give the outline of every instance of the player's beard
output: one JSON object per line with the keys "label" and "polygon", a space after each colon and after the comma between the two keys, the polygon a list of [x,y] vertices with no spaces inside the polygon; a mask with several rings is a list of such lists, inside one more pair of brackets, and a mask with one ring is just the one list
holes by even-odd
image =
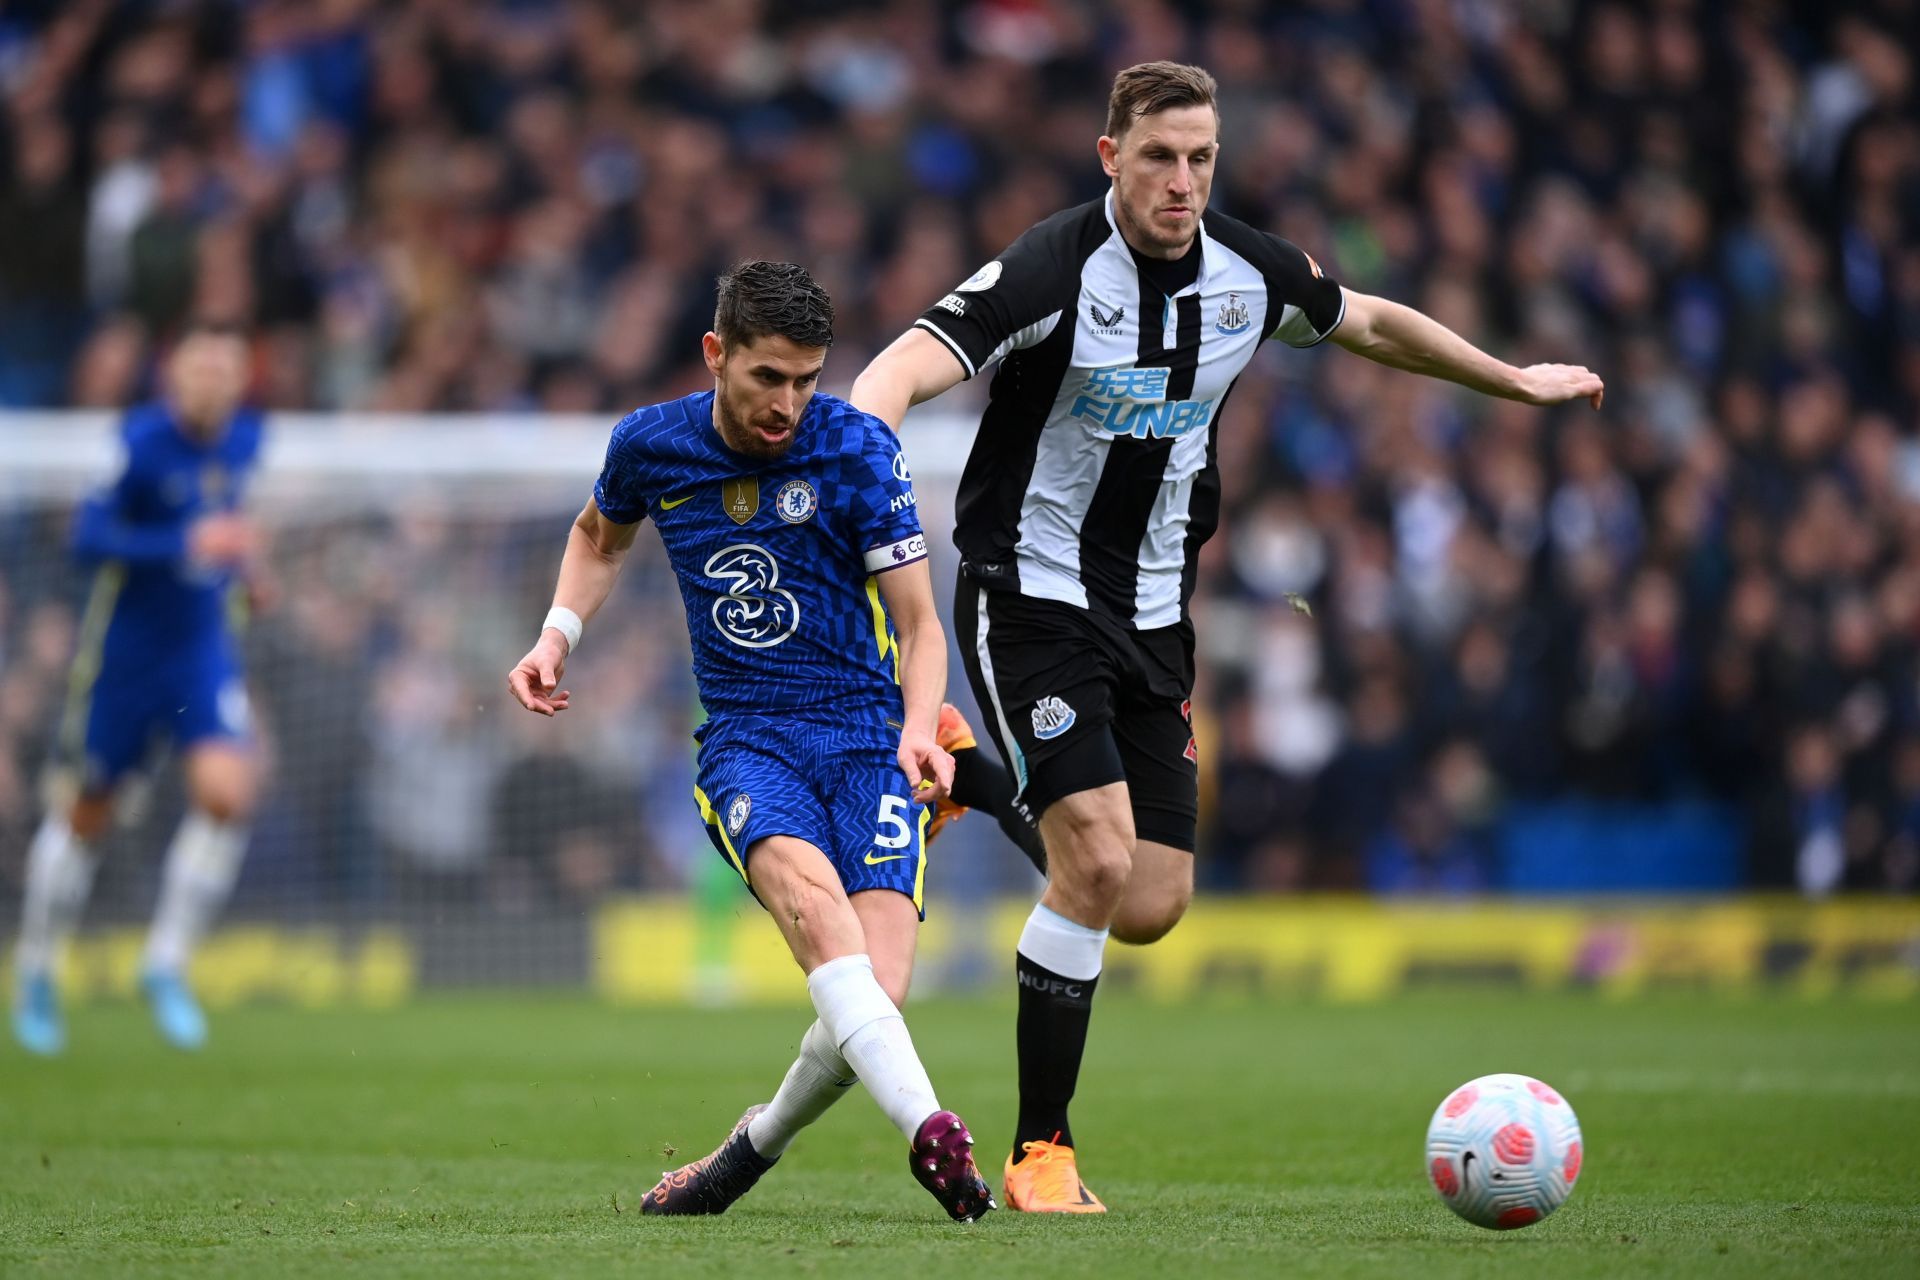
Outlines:
{"label": "player's beard", "polygon": [[790,451],[798,431],[792,430],[780,441],[769,441],[736,413],[723,386],[716,397],[715,406],[716,427],[726,445],[735,452],[747,457],[762,461],[772,461],[780,458]]}
{"label": "player's beard", "polygon": [[1143,221],[1120,200],[1121,218],[1142,248],[1160,249],[1167,257],[1185,257],[1200,230],[1200,218],[1188,217],[1186,226],[1163,226],[1152,221],[1152,212]]}
{"label": "player's beard", "polygon": [[[1196,212],[1188,218],[1184,227],[1165,227],[1153,220],[1153,210],[1159,203],[1156,198],[1144,219],[1137,214],[1128,200],[1121,198],[1115,202],[1122,228],[1143,252],[1149,249],[1160,251],[1153,256],[1181,257],[1191,247],[1198,235],[1200,217]],[[1197,198],[1191,207],[1201,207]]]}

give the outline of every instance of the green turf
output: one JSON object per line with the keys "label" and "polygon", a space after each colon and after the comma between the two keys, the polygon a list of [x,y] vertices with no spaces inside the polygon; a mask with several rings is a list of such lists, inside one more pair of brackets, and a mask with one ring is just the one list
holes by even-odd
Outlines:
{"label": "green turf", "polygon": [[[707,1151],[746,1105],[768,1095],[805,1020],[798,1011],[640,1012],[547,998],[435,1000],[383,1014],[254,1009],[218,1017],[213,1048],[197,1059],[164,1052],[135,1007],[95,1006],[76,1011],[69,1056],[51,1064],[0,1051],[0,1271],[6,1274],[744,1276],[767,1270],[828,1276],[1226,1276],[1909,1276],[1920,1273],[1920,1015],[1909,1005],[1668,998],[1640,1003],[1450,994],[1361,1008],[1235,1002],[1179,1009],[1103,1001],[1076,1116],[1087,1178],[1115,1210],[1107,1217],[1063,1220],[1000,1213],[971,1228],[947,1225],[905,1172],[903,1143],[858,1093],[807,1135],[749,1199],[721,1220],[644,1219],[636,1204],[661,1167]],[[1429,1112],[1453,1084],[1494,1069],[1530,1072],[1560,1086],[1580,1110],[1589,1154],[1578,1190],[1560,1214],[1524,1232],[1488,1234],[1452,1218],[1425,1187],[1420,1144]],[[930,1003],[912,1010],[916,1035],[944,1099],[972,1120],[995,1167],[1012,1120],[1010,1003]]]}

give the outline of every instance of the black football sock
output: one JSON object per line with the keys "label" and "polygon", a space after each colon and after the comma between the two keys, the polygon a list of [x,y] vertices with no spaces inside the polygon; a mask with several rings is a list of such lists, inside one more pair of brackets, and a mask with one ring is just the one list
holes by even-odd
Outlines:
{"label": "black football sock", "polygon": [[1016,800],[1012,780],[1004,768],[978,746],[952,752],[955,768],[951,794],[955,803],[992,815],[1008,838],[1014,843],[1043,876],[1047,871],[1047,856],[1040,834]]}
{"label": "black football sock", "polygon": [[1074,1094],[1088,1032],[1092,1001],[1098,978],[1068,979],[1038,964],[1023,954],[1017,954],[1018,1000],[1017,1034],[1019,1109],[1013,1152],[1016,1162],[1023,1157],[1022,1144],[1037,1140],[1072,1146],[1073,1139],[1067,1109]]}

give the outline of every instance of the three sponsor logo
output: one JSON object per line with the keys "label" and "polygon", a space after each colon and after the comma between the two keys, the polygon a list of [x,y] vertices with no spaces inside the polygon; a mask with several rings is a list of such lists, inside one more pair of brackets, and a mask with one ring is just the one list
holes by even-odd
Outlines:
{"label": "three sponsor logo", "polygon": [[755,544],[734,544],[715,553],[703,566],[704,574],[725,584],[726,594],[714,600],[711,612],[715,626],[730,642],[745,648],[765,648],[780,644],[795,634],[801,614],[799,599],[779,584],[779,566],[770,552]]}

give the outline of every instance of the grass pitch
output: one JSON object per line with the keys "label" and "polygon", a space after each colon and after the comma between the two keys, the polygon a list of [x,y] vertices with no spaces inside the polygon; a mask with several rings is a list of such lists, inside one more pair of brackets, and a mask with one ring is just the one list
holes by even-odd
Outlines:
{"label": "grass pitch", "polygon": [[[48,1064],[0,1050],[0,1271],[8,1275],[493,1276],[817,1274],[823,1276],[1283,1276],[1910,1276],[1920,1272],[1920,1016],[1911,1005],[1667,998],[1639,1002],[1452,994],[1364,1007],[1230,1001],[1175,1009],[1103,999],[1076,1115],[1085,1176],[1114,1209],[1106,1218],[1026,1218],[1004,1210],[972,1228],[949,1225],[906,1173],[903,1142],[858,1091],[801,1140],[757,1191],[722,1219],[644,1219],[637,1201],[662,1168],[710,1150],[747,1104],[770,1095],[808,1018],[801,1010],[635,1011],[549,998],[436,999],[387,1013],[245,1009],[216,1018],[212,1049],[195,1059],[166,1052],[134,1006],[76,1009],[68,1057]],[[1569,1095],[1586,1130],[1587,1164],[1571,1202],[1544,1224],[1493,1235],[1454,1219],[1424,1185],[1420,1147],[1430,1111],[1454,1084],[1496,1069],[1540,1075]],[[927,1002],[909,1013],[942,1099],[970,1118],[994,1184],[1013,1116],[1012,1003]]]}

